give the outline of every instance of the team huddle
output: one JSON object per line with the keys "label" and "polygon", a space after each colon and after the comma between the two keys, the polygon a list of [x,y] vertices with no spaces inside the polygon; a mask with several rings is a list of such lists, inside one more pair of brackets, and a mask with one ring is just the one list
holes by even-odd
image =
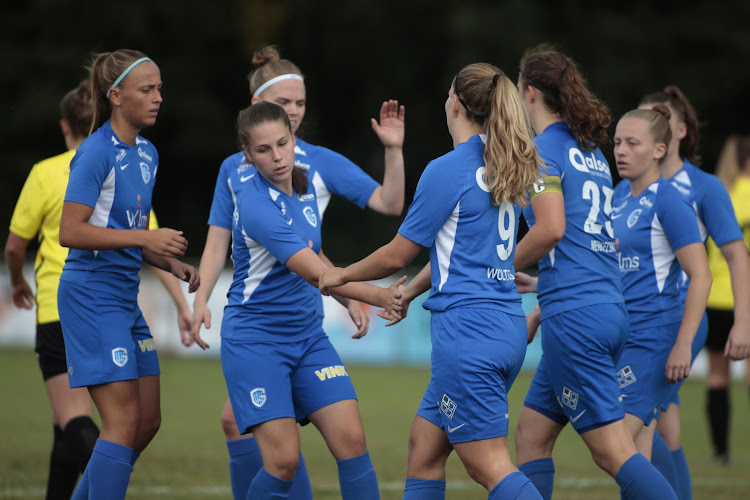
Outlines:
{"label": "team huddle", "polygon": [[[306,89],[302,71],[270,45],[257,50],[249,77],[251,104],[238,114],[236,126],[241,151],[226,158],[219,170],[199,269],[180,261],[188,243],[181,231],[158,227],[150,205],[160,159],[156,147],[138,134],[156,121],[162,99],[159,67],[142,52],[124,49],[99,55],[91,66],[91,77],[63,99],[61,128],[70,152],[34,166],[14,213],[6,253],[16,306],[31,308],[35,298],[21,272],[26,244],[40,229],[46,245],[58,240],[63,247],[41,248],[37,268],[37,353],[52,407],[54,431],[47,499],[125,499],[132,468],[161,425],[158,351],[137,302],[141,262],[151,264],[176,302],[183,344],[209,348],[199,331],[212,325],[208,302],[231,249],[233,272],[221,326],[221,362],[229,398],[220,416],[229,451],[232,494],[235,499],[312,499],[312,487],[300,447],[299,425],[314,424],[337,462],[342,499],[379,499],[378,481],[367,446],[355,389],[342,361],[322,328],[322,295],[331,295],[349,312],[358,339],[366,334],[370,321],[361,303],[373,305],[390,326],[404,319],[413,300],[429,290],[424,306],[431,313],[431,377],[410,429],[404,500],[445,499],[447,458],[455,450],[470,477],[487,490],[489,499],[551,499],[554,480],[552,453],[558,435],[569,421],[589,449],[594,462],[617,482],[622,499],[691,499],[690,476],[680,442],[679,388],[708,335],[707,306],[713,283],[705,241],[727,268],[721,284],[733,300],[716,301],[726,332],[714,345],[718,360],[750,356],[750,264],[744,235],[732,204],[750,192],[750,141],[740,140],[737,167],[720,179],[699,169],[697,122],[692,106],[675,86],[650,94],[618,120],[612,141],[619,181],[616,187],[602,148],[609,143],[610,109],[589,90],[575,62],[544,44],[523,54],[517,84],[492,64],[476,63],[463,67],[447,85],[445,116],[454,149],[426,165],[400,229],[390,242],[346,268],[335,267],[322,250],[321,225],[332,194],[388,216],[403,214],[405,106],[386,100],[371,125],[384,147],[385,174],[381,185],[344,156],[296,137],[305,113]],[[521,368],[527,347],[541,325],[543,354],[517,419],[515,464],[510,455],[508,393]],[[430,262],[409,281],[405,275],[386,288],[367,283],[393,275],[409,264],[426,247]],[[538,293],[538,306],[527,316],[521,306],[521,293]],[[195,296],[191,314],[178,280],[185,281]],[[43,187],[50,202],[30,209]],[[91,418],[91,399],[101,416],[101,431]],[[530,229],[518,240],[521,216]]]}

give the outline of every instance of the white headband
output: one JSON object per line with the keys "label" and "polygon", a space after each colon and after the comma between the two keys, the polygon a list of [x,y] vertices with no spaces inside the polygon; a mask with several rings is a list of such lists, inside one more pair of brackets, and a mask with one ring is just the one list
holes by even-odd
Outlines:
{"label": "white headband", "polygon": [[273,78],[267,81],[257,89],[253,95],[253,97],[257,97],[270,86],[280,81],[290,79],[294,79],[305,82],[304,81],[303,77],[297,74],[284,74]]}

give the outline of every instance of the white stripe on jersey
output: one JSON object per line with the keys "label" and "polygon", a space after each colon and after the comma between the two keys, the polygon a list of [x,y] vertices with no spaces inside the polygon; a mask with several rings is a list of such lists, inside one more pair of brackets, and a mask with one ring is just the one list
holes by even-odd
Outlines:
{"label": "white stripe on jersey", "polygon": [[322,178],[316,170],[313,176],[312,183],[314,187],[318,206],[318,210],[322,223],[323,216],[329,202],[331,198],[331,193],[327,188]]}
{"label": "white stripe on jersey", "polygon": [[438,292],[447,281],[449,274],[450,260],[452,251],[455,243],[456,231],[459,216],[460,200],[455,207],[452,213],[438,233],[435,240],[436,251],[438,259],[438,265],[440,276],[440,283],[438,287]]}
{"label": "white stripe on jersey", "polygon": [[657,285],[659,293],[662,293],[667,278],[669,274],[670,268],[675,258],[675,255],[666,237],[663,227],[656,214],[654,214],[651,226],[651,246],[654,270]]}
{"label": "white stripe on jersey", "polygon": [[249,268],[247,273],[247,277],[243,280],[244,285],[242,305],[246,303],[263,280],[273,267],[277,260],[268,250],[247,235],[243,228],[242,233],[245,243],[248,248],[249,260]]}
{"label": "white stripe on jersey", "polygon": [[[109,218],[114,201],[115,191],[115,169],[113,166],[103,183],[93,212],[88,222],[93,225],[99,227],[107,227]],[[95,257],[99,252],[94,249]]]}

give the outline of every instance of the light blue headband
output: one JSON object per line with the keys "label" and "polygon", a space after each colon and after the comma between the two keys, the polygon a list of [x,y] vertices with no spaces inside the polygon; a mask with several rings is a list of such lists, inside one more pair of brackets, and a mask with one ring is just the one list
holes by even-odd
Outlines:
{"label": "light blue headband", "polygon": [[131,70],[141,63],[147,61],[151,61],[151,59],[147,57],[143,57],[135,61],[123,71],[120,75],[114,82],[108,90],[106,94],[107,99],[109,99],[111,90],[112,90],[118,86]]}

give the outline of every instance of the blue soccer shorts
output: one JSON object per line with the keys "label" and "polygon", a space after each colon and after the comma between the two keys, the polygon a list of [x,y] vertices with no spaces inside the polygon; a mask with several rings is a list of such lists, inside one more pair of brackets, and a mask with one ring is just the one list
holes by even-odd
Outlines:
{"label": "blue soccer shorts", "polygon": [[661,404],[667,396],[671,388],[666,378],[666,363],[677,336],[680,322],[667,325],[662,325],[630,331],[625,349],[617,366],[618,381],[622,390],[623,404],[625,411],[643,420],[645,425],[649,425],[653,419],[658,419]]}
{"label": "blue soccer shorts", "polygon": [[309,415],[319,409],[337,402],[349,399],[357,399],[356,393],[346,368],[324,332],[319,328],[315,335],[302,341],[290,342],[242,341],[223,338],[221,345],[221,359],[225,380],[237,423],[241,433],[250,433],[252,426],[275,419],[289,417],[303,423]]}
{"label": "blue soccer shorts", "polygon": [[70,387],[78,387],[94,385],[160,374],[158,356],[152,335],[138,306],[136,296],[129,300],[100,291],[89,289],[73,282],[61,280],[58,289],[58,306],[64,339]]}
{"label": "blue soccer shorts", "polygon": [[488,439],[507,435],[509,414],[507,393],[519,372],[524,360],[526,348],[526,325],[524,316],[514,316],[493,309],[468,307],[459,307],[440,312],[433,312],[431,319],[431,337],[432,341],[431,378],[416,414],[444,430],[451,444]]}
{"label": "blue soccer shorts", "polygon": [[621,393],[616,374],[616,366],[625,346],[628,330],[628,317],[624,304],[594,304],[554,315],[542,321],[542,342],[543,356],[537,368],[524,402],[525,406],[542,414],[560,425],[565,425],[569,421],[577,432],[582,433],[622,419],[625,413],[620,398]]}

